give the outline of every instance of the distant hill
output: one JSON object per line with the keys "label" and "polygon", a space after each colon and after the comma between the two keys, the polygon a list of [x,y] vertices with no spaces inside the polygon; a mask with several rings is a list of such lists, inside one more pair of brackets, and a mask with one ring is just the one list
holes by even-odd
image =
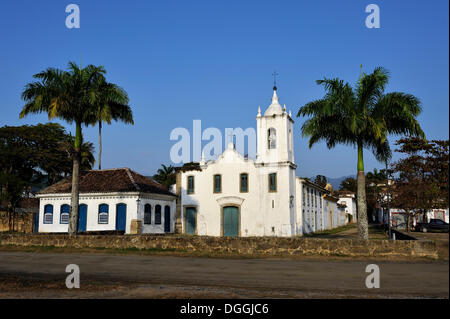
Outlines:
{"label": "distant hill", "polygon": [[[356,176],[354,175],[350,175],[346,176],[343,176],[335,178],[327,177],[327,179],[328,183],[332,183],[330,184],[332,185],[334,190],[340,189],[339,188],[339,187],[342,181],[349,177],[356,178]],[[316,176],[314,176],[309,179],[313,182]]]}

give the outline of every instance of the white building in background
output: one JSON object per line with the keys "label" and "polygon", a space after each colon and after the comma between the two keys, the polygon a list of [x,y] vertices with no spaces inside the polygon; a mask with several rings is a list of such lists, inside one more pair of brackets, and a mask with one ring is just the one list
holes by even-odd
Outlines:
{"label": "white building in background", "polygon": [[295,176],[295,168],[293,130],[294,121],[289,113],[279,104],[276,87],[274,87],[272,102],[264,113],[259,109],[256,117],[257,125],[257,159],[250,159],[237,152],[233,143],[229,144],[227,148],[217,159],[205,162],[203,158],[197,167],[181,168],[177,175],[176,193],[180,198],[177,207],[177,231],[189,234],[216,236],[294,236],[331,228],[344,224],[345,220],[337,206],[338,199],[331,196],[330,191],[306,180]]}
{"label": "white building in background", "polygon": [[[390,208],[390,222],[392,227],[400,229],[406,229],[407,222],[408,220],[408,216],[404,210],[396,208]],[[431,219],[439,219],[449,224],[449,208],[445,209],[431,209],[427,211],[427,219],[428,223]],[[379,215],[380,221],[385,222],[383,223],[388,223],[388,213],[383,211],[383,208],[379,208]],[[423,218],[423,214],[419,214],[411,218],[410,222],[412,223],[412,226],[414,226],[418,223],[422,222]]]}
{"label": "white building in background", "polygon": [[[78,232],[120,231],[127,234],[134,233],[146,233],[157,234],[174,232],[176,196],[160,184],[127,168],[120,169],[96,170],[82,172],[80,178],[80,203],[78,219]],[[40,200],[39,219],[38,231],[45,233],[68,233],[71,194],[71,179],[67,178],[39,192],[37,196]]]}
{"label": "white building in background", "polygon": [[[353,223],[357,222],[357,206],[355,193],[351,192],[341,192],[338,203],[345,206],[344,210],[346,214],[352,215],[351,216],[351,222]],[[350,222],[349,219],[348,222]]]}

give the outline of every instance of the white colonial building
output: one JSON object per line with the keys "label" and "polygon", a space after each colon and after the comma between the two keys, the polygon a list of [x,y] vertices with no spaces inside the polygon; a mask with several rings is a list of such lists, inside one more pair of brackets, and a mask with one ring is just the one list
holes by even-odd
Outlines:
{"label": "white colonial building", "polygon": [[343,205],[346,207],[344,209],[346,214],[348,214],[348,218],[350,216],[351,220],[347,220],[353,223],[357,222],[357,206],[355,193],[351,192],[347,192],[343,191],[345,192],[340,192],[339,199],[339,204]]}
{"label": "white colonial building", "polygon": [[[88,232],[119,231],[127,234],[134,233],[169,233],[174,232],[175,218],[176,196],[160,184],[127,168],[120,169],[96,170],[82,172],[80,178],[80,192],[78,222],[78,232]],[[37,196],[40,200],[38,231],[48,233],[68,233],[71,193],[71,179],[67,178],[39,192]]]}
{"label": "white colonial building", "polygon": [[237,152],[233,143],[229,144],[226,150],[216,159],[205,162],[203,158],[199,165],[188,168],[183,167],[178,171],[176,190],[179,200],[177,207],[177,230],[186,234],[193,234],[213,236],[295,236],[339,226],[345,223],[342,212],[337,206],[338,199],[330,195],[330,191],[306,180],[296,177],[295,172],[297,166],[294,158],[293,119],[279,103],[276,86],[274,88],[272,102],[263,115],[258,108],[257,118],[257,152],[256,159],[250,159]]}

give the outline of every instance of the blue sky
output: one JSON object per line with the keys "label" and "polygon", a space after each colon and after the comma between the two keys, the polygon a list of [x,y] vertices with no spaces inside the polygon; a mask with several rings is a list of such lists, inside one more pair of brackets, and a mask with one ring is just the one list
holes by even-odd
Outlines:
{"label": "blue sky", "polygon": [[[128,127],[118,122],[103,128],[103,168],[129,167],[147,175],[154,173],[161,163],[170,164],[169,152],[174,142],[169,139],[170,132],[177,127],[192,129],[193,119],[201,119],[203,127],[217,127],[223,132],[226,127],[255,127],[258,104],[264,109],[270,104],[273,69],[277,70],[280,102],[295,114],[301,105],[323,96],[323,90],[314,81],[323,77],[339,77],[351,83],[357,80],[361,63],[365,72],[371,72],[375,66],[383,66],[392,73],[387,91],[401,91],[413,94],[422,100],[424,112],[419,118],[428,139],[449,139],[449,34],[448,1],[378,1],[341,1],[329,0],[307,1],[215,1],[166,1],[44,0],[36,1],[3,1],[0,13],[1,68],[0,87],[0,126],[31,124],[48,121],[46,115],[35,115],[19,120],[18,115],[23,104],[19,97],[26,83],[32,81],[32,75],[48,67],[65,68],[69,60],[105,66],[108,80],[121,86],[128,92],[136,124]],[[356,169],[356,151],[350,147],[339,146],[329,151],[323,143],[308,149],[307,140],[301,137],[300,128],[303,120],[297,118],[294,130],[297,174],[303,176],[326,175],[332,177],[354,174]],[[65,25],[65,6],[71,3],[78,4],[81,11],[81,28],[68,30]],[[375,2],[381,10],[381,29],[365,28],[365,6]],[[98,144],[97,126],[84,129],[85,139]],[[366,170],[383,167],[370,154],[365,152]],[[72,133],[74,127],[65,125]]]}

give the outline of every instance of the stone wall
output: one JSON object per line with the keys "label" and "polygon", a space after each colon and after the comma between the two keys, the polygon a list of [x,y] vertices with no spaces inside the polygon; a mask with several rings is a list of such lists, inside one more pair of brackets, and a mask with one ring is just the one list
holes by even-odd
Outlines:
{"label": "stone wall", "polygon": [[378,240],[363,241],[348,239],[287,238],[275,237],[233,238],[173,235],[166,236],[128,235],[124,236],[84,235],[73,236],[54,234],[26,234],[22,235],[12,234],[2,234],[0,238],[0,245],[69,247],[80,248],[111,248],[126,249],[130,248],[145,249],[166,249],[185,252],[196,252],[204,254],[235,254],[259,256],[288,256],[313,255],[336,256],[371,257],[419,257],[438,258],[435,242],[427,241],[400,241]]}
{"label": "stone wall", "polygon": [[[14,226],[14,230],[20,232],[28,233],[32,233],[33,231],[33,214],[31,213],[16,213],[15,215]],[[0,211],[0,232],[5,231],[9,231],[9,213],[5,211]]]}

